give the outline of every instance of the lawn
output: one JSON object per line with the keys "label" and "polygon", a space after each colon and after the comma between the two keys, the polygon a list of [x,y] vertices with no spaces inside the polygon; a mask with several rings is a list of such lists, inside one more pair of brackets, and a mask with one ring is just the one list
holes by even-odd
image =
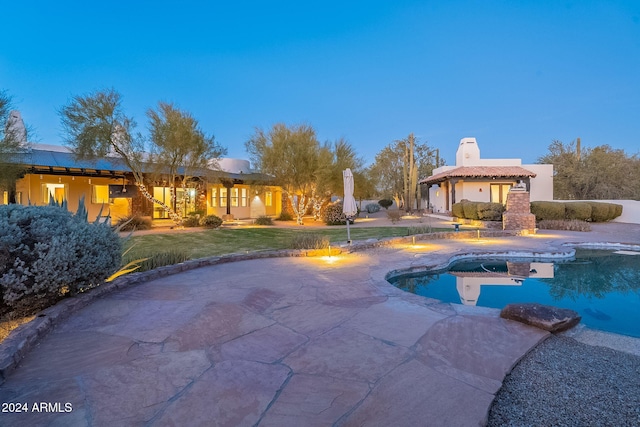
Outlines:
{"label": "lawn", "polygon": [[[148,256],[152,254],[169,250],[186,253],[192,259],[224,254],[273,249],[288,249],[293,236],[300,233],[313,233],[329,237],[331,243],[345,242],[347,239],[345,227],[337,228],[292,229],[284,228],[226,228],[197,232],[179,233],[153,234],[132,237],[126,246],[134,245],[129,256]],[[351,233],[352,240],[363,240],[374,238],[405,236],[409,234],[409,227],[371,227],[369,228],[352,228]],[[443,231],[438,228],[432,231]]]}

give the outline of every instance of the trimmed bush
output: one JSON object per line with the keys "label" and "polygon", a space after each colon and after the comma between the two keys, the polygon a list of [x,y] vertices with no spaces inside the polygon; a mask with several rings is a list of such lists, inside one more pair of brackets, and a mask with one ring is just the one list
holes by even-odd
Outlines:
{"label": "trimmed bush", "polygon": [[463,210],[464,214],[464,218],[474,220],[479,220],[478,209],[478,203],[476,202],[467,201],[467,202],[462,203]]}
{"label": "trimmed bush", "polygon": [[199,221],[199,225],[209,229],[213,229],[218,228],[222,225],[223,221],[221,218],[215,215],[209,215],[202,217]]}
{"label": "trimmed bush", "polygon": [[531,213],[536,216],[536,221],[553,220],[565,220],[565,205],[563,202],[541,201],[535,201],[530,204]]}
{"label": "trimmed bush", "polygon": [[616,210],[611,208],[609,203],[592,202],[588,202],[591,207],[591,221],[596,222],[605,222],[614,219],[609,215],[610,210],[612,213]]}
{"label": "trimmed bush", "polygon": [[7,205],[0,208],[0,314],[4,314],[17,306],[35,311],[55,303],[66,295],[72,295],[98,285],[119,268],[121,261],[121,240],[111,227],[106,224],[89,223],[58,207],[40,206]]}
{"label": "trimmed bush", "polygon": [[382,199],[378,201],[378,204],[386,210],[393,205],[393,200],[387,199]]}
{"label": "trimmed bush", "polygon": [[294,236],[290,244],[290,248],[295,249],[321,249],[326,248],[330,245],[329,237],[314,233],[299,233]]}
{"label": "trimmed bush", "polygon": [[459,202],[458,203],[454,203],[452,206],[452,215],[458,218],[465,218],[463,203]]}
{"label": "trimmed bush", "polygon": [[324,222],[328,225],[345,225],[347,219],[343,212],[343,202],[337,202],[327,205],[325,209],[323,218]]}
{"label": "trimmed bush", "polygon": [[267,226],[269,225],[273,225],[273,219],[270,217],[266,215],[262,215],[257,218],[256,217],[255,224],[258,225],[263,225]]}
{"label": "trimmed bush", "polygon": [[592,209],[590,204],[586,202],[566,202],[565,205],[565,217],[569,220],[590,221],[591,217]]}
{"label": "trimmed bush", "polygon": [[381,208],[379,204],[377,203],[370,203],[365,206],[367,213],[374,213],[380,211]]}
{"label": "trimmed bush", "polygon": [[146,218],[139,216],[135,215],[121,218],[116,223],[116,228],[120,231],[127,231],[148,230],[152,228],[152,222],[150,218]]}
{"label": "trimmed bush", "polygon": [[501,203],[479,202],[477,206],[478,219],[486,221],[501,221],[505,208]]}
{"label": "trimmed bush", "polygon": [[618,204],[613,204],[614,208],[614,211],[612,219],[621,216],[623,211],[623,206]]}

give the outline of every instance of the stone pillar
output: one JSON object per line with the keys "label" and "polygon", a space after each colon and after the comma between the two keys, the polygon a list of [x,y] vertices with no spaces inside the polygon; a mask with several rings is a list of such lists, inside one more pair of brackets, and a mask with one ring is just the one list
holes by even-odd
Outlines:
{"label": "stone pillar", "polygon": [[535,215],[530,213],[530,193],[524,189],[516,187],[513,187],[509,192],[507,196],[506,210],[503,216],[503,230],[518,230],[525,234],[535,234]]}

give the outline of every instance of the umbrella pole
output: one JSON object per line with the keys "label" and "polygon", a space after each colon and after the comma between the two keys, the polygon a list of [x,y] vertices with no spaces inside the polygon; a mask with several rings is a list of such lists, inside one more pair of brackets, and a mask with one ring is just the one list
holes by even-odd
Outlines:
{"label": "umbrella pole", "polygon": [[349,245],[351,244],[350,229],[350,219],[351,218],[347,217],[347,222],[346,220],[347,226],[347,233],[348,241],[347,241]]}

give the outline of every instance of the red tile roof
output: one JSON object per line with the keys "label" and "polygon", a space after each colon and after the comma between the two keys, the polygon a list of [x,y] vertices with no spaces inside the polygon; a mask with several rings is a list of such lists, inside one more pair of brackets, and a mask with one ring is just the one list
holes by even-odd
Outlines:
{"label": "red tile roof", "polygon": [[434,184],[442,182],[452,178],[467,178],[472,177],[476,178],[481,177],[491,178],[496,177],[504,178],[507,177],[511,178],[526,177],[535,177],[536,174],[526,169],[519,166],[462,166],[431,176],[419,181],[420,184]]}

